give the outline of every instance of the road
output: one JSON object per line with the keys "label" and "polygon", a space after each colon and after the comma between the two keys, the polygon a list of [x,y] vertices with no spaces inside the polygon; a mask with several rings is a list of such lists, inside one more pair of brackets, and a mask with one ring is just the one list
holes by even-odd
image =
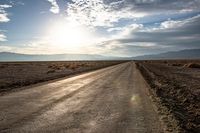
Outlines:
{"label": "road", "polygon": [[135,66],[134,62],[129,62],[90,72],[69,78],[33,85],[19,91],[0,96],[0,132],[3,133],[11,132],[15,133],[32,132],[40,132],[85,133],[158,133],[162,133],[162,126],[160,123],[159,118],[148,95],[148,87],[143,78]]}

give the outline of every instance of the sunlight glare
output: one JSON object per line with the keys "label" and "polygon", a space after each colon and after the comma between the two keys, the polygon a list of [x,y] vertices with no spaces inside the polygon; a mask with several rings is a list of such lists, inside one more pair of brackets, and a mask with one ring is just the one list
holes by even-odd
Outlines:
{"label": "sunlight glare", "polygon": [[89,43],[90,38],[92,38],[90,34],[89,33],[88,29],[84,28],[83,26],[79,26],[68,23],[64,23],[60,22],[62,23],[56,23],[52,26],[51,27],[49,32],[48,33],[48,39],[52,44],[60,47],[73,48],[79,48],[84,45],[88,43]]}

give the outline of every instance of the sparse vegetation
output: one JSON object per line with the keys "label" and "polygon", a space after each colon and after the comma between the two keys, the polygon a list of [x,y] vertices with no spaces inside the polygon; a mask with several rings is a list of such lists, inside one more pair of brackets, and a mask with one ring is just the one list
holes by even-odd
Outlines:
{"label": "sparse vegetation", "polygon": [[46,72],[48,73],[46,74],[57,72],[54,70],[50,70]]}
{"label": "sparse vegetation", "polygon": [[124,62],[125,61],[57,61],[55,62],[14,62],[0,63],[0,93],[9,91],[16,88],[23,86],[32,84],[40,82],[54,79],[64,77],[70,75],[88,71],[97,69],[117,64]]}
{"label": "sparse vegetation", "polygon": [[184,67],[191,68],[200,68],[200,64],[194,63],[187,63],[189,64],[185,64]]}
{"label": "sparse vegetation", "polygon": [[0,69],[2,69],[6,67],[6,65],[0,65]]}
{"label": "sparse vegetation", "polygon": [[[184,133],[192,132],[196,133],[200,131],[199,121],[200,119],[200,81],[200,69],[190,69],[193,68],[199,68],[200,60],[168,60],[167,64],[162,61],[138,61],[137,65],[139,69],[151,87],[150,91],[153,96],[156,100],[161,106],[160,108],[160,112],[165,115],[164,119],[171,122],[167,123],[170,128],[178,129],[180,127],[179,131]],[[174,120],[171,120],[171,116],[173,116]],[[177,127],[174,125],[178,125]]]}
{"label": "sparse vegetation", "polygon": [[178,66],[179,67],[183,65],[184,64],[177,63],[173,63],[172,66]]}

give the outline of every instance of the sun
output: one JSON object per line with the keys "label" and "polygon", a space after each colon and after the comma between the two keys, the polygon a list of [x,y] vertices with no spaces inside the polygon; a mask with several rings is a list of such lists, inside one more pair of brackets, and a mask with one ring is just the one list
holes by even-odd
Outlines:
{"label": "sun", "polygon": [[78,48],[82,46],[88,42],[91,37],[89,34],[88,30],[82,26],[74,25],[73,24],[60,22],[61,23],[55,23],[54,25],[50,26],[50,28],[47,36],[49,41],[53,44],[57,46],[71,48]]}

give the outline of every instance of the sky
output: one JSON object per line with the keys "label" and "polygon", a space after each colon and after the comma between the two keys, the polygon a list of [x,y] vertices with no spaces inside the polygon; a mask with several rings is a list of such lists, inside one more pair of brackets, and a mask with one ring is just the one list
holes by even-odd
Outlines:
{"label": "sky", "polygon": [[65,53],[80,54],[97,54],[109,56],[121,56],[126,57],[151,54],[155,54],[170,51],[176,51],[186,49],[200,49],[200,0],[0,0],[0,52],[11,52],[29,54],[61,54]]}

